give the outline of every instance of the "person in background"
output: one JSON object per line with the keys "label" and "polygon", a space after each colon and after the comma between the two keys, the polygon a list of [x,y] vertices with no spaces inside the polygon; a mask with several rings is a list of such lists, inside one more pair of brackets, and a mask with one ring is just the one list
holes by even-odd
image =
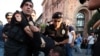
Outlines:
{"label": "person in background", "polygon": [[5,15],[5,17],[8,23],[5,24],[2,31],[3,38],[6,43],[8,36],[6,34],[10,27],[10,24],[13,13],[11,12],[7,12]]}
{"label": "person in background", "polygon": [[34,9],[32,13],[31,14],[31,18],[32,16],[34,23],[36,19],[36,11]]}
{"label": "person in background", "polygon": [[66,51],[67,56],[73,56],[73,53],[72,53],[74,45],[74,41],[76,37],[76,34],[73,27],[68,25],[69,29],[68,35],[69,37],[68,42],[65,46],[67,53]]}
{"label": "person in background", "polygon": [[82,38],[80,33],[77,34],[74,44],[75,44],[74,48],[75,46],[75,51],[78,53],[82,53],[81,46],[82,42]]}
{"label": "person in background", "polygon": [[92,47],[94,43],[95,39],[94,37],[94,33],[90,33],[87,39],[87,48],[86,55],[91,55],[92,53]]}

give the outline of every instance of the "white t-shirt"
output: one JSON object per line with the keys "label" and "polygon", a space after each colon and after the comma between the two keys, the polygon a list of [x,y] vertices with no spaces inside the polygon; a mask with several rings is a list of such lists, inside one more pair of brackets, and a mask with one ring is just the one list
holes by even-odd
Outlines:
{"label": "white t-shirt", "polygon": [[70,31],[72,32],[68,32],[69,39],[68,43],[72,43],[73,37],[72,33],[76,31]]}
{"label": "white t-shirt", "polygon": [[87,40],[89,41],[88,44],[94,44],[94,42],[95,38],[93,36],[89,36]]}

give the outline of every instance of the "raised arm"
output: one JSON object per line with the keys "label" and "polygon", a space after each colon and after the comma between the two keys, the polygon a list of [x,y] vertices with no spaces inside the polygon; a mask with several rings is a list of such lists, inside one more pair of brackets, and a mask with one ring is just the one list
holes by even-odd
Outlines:
{"label": "raised arm", "polygon": [[99,20],[93,25],[93,29],[95,29],[100,26],[100,20]]}

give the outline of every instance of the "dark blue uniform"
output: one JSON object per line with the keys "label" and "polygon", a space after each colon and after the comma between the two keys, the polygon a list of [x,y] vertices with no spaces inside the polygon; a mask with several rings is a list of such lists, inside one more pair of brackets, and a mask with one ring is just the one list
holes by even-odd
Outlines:
{"label": "dark blue uniform", "polygon": [[[59,42],[63,41],[64,40],[69,38],[67,34],[67,30],[68,30],[66,25],[62,23],[59,29],[57,30],[55,30],[55,28],[53,24],[50,25],[46,27],[44,34],[45,35],[52,38],[54,41]],[[62,44],[58,46],[63,47],[64,47],[64,44]],[[47,54],[47,51],[46,52]]]}

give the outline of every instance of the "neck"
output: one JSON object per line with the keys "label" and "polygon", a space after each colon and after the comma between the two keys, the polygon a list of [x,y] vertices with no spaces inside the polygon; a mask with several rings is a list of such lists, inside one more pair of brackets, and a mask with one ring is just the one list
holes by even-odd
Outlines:
{"label": "neck", "polygon": [[55,30],[59,29],[60,27],[60,25],[57,25],[55,28]]}
{"label": "neck", "polygon": [[24,17],[25,15],[28,21],[29,21],[29,20],[31,16],[32,15],[25,14],[23,11]]}

